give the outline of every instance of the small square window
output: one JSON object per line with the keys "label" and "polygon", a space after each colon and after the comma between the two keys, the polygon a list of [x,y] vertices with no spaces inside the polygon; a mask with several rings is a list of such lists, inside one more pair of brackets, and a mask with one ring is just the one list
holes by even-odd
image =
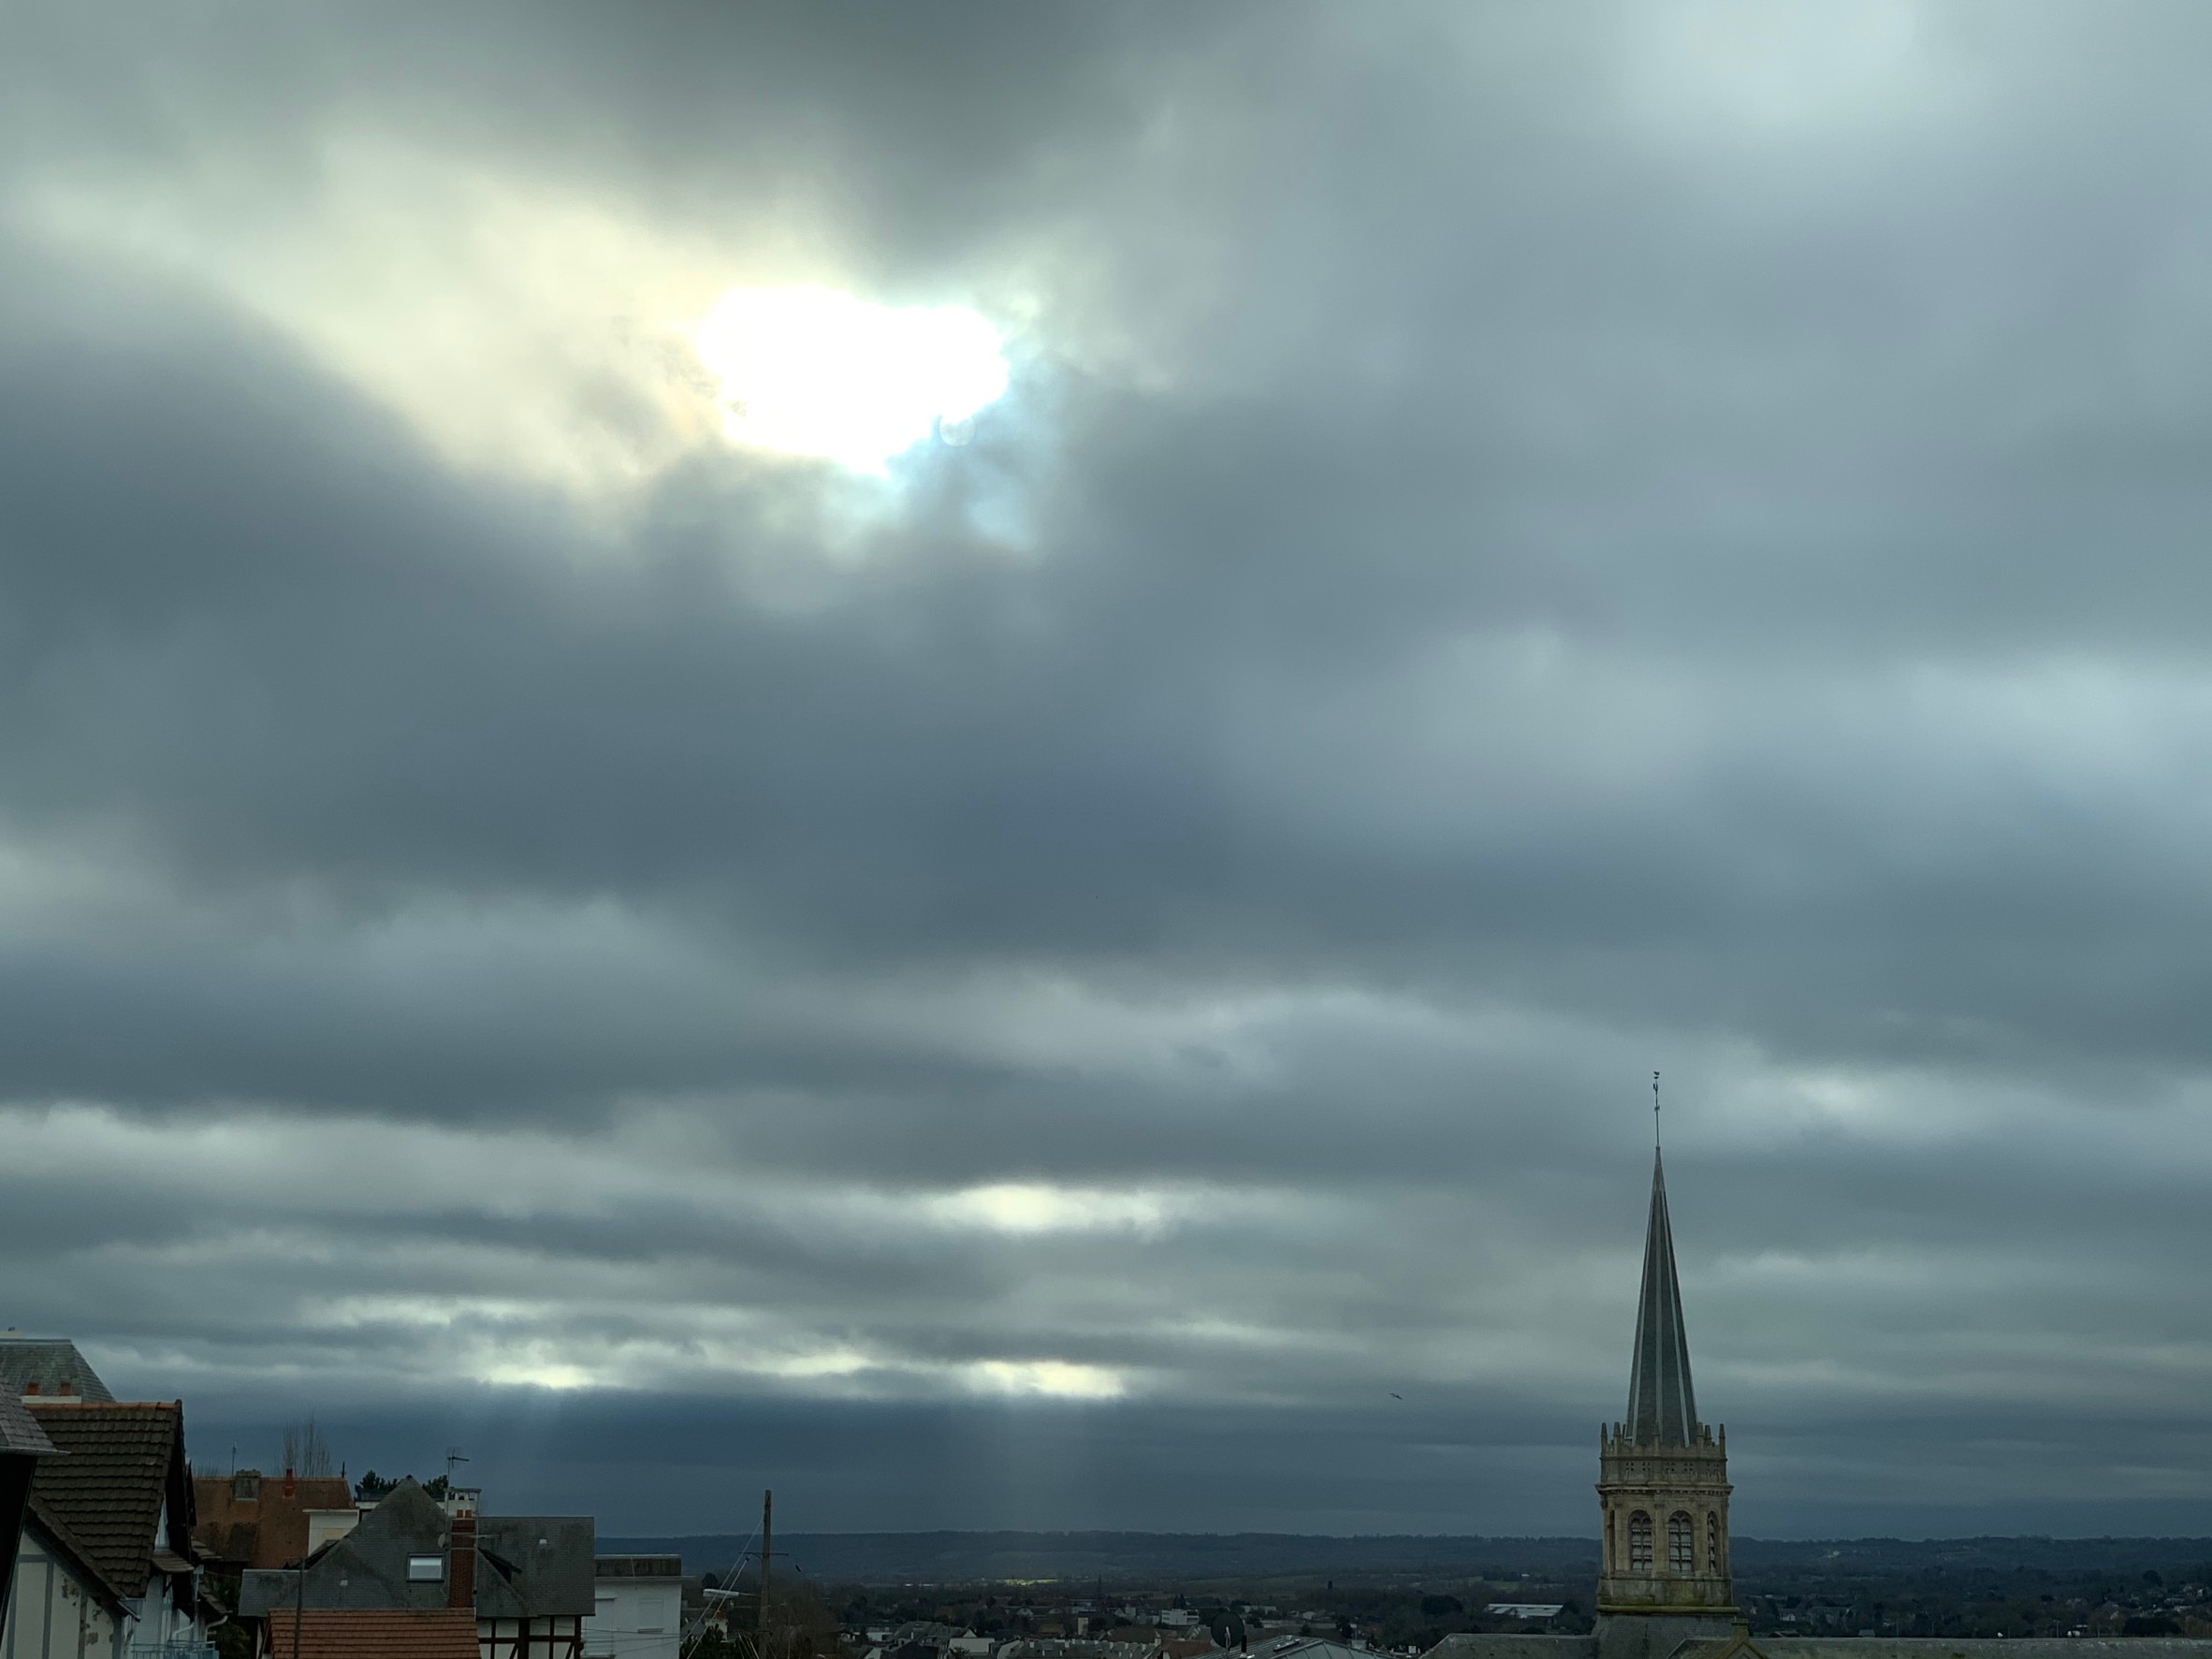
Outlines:
{"label": "small square window", "polygon": [[408,1562],[408,1579],[412,1582],[435,1582],[444,1579],[444,1556],[439,1554],[411,1555]]}

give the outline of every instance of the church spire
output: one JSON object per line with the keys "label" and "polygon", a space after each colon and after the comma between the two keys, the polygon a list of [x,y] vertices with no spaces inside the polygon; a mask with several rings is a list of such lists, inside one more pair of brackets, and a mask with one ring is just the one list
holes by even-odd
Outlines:
{"label": "church spire", "polygon": [[[1656,1145],[1628,1409],[1623,1422],[1600,1432],[1601,1568],[1597,1594],[1600,1633],[1612,1630],[1619,1640],[1599,1637],[1599,1651],[1610,1659],[1641,1659],[1695,1646],[1671,1627],[1642,1640],[1629,1641],[1617,1621],[1631,1614],[1711,1622],[1736,1616],[1731,1579],[1725,1439],[1697,1421],[1661,1157]],[[1715,1652],[1726,1644],[1726,1626],[1709,1627]]]}
{"label": "church spire", "polygon": [[1653,1177],[1627,1411],[1623,1425],[1628,1440],[1637,1445],[1687,1446],[1695,1443],[1697,1425],[1688,1351],[1660,1155],[1655,1147]]}

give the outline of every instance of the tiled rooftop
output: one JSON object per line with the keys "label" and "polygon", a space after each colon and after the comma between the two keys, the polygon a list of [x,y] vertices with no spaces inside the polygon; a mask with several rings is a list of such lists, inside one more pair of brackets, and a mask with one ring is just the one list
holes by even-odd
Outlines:
{"label": "tiled rooftop", "polygon": [[75,1574],[92,1586],[92,1594],[119,1612],[125,1598],[123,1593],[109,1582],[94,1562],[91,1550],[60,1515],[33,1492],[27,1501],[25,1514],[26,1522],[43,1532],[51,1546],[62,1553]]}
{"label": "tiled rooftop", "polygon": [[268,1614],[270,1659],[477,1659],[478,1644],[476,1618],[468,1610],[308,1610],[302,1617],[285,1608]]}
{"label": "tiled rooftop", "polygon": [[71,1530],[95,1567],[123,1594],[136,1596],[144,1591],[153,1551],[169,1541],[154,1537],[167,1483],[181,1448],[182,1407],[174,1403],[127,1404],[65,1403],[37,1399],[28,1406],[36,1424],[65,1456],[39,1463],[33,1484],[34,1495]]}

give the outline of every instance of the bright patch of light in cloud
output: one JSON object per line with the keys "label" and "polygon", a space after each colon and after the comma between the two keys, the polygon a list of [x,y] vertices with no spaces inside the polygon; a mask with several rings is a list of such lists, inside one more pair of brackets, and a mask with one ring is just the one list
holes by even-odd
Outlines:
{"label": "bright patch of light in cloud", "polygon": [[979,1362],[969,1368],[969,1375],[982,1391],[1082,1399],[1113,1399],[1126,1392],[1126,1384],[1119,1374],[1106,1367],[1058,1361],[1014,1361],[995,1360]]}
{"label": "bright patch of light in cloud", "polygon": [[524,1360],[488,1365],[483,1370],[479,1380],[496,1386],[523,1386],[562,1391],[595,1386],[602,1380],[596,1374],[582,1367],[560,1361]]}
{"label": "bright patch of light in cloud", "polygon": [[879,305],[822,286],[733,288],[708,312],[692,337],[701,363],[720,380],[724,434],[735,443],[778,452],[827,458],[857,471],[881,473],[888,460],[941,430],[950,438],[1007,389],[1008,369],[998,333],[982,316],[963,307],[902,308]]}
{"label": "bright patch of light in cloud", "polygon": [[980,1228],[1010,1234],[1125,1229],[1156,1232],[1169,1221],[1171,1203],[1164,1194],[1140,1191],[1123,1192],[1076,1189],[1044,1184],[1005,1183],[966,1188],[933,1199],[927,1206],[932,1216],[944,1224]]}

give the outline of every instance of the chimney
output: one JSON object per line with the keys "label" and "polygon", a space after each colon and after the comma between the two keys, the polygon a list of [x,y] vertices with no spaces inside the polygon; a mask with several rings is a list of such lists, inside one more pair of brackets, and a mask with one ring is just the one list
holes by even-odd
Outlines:
{"label": "chimney", "polygon": [[452,1516],[449,1524],[448,1608],[473,1612],[476,1560],[476,1516],[472,1504]]}
{"label": "chimney", "polygon": [[288,1464],[284,1472],[282,1488],[282,1495],[288,1500],[296,1496],[295,1470]]}

